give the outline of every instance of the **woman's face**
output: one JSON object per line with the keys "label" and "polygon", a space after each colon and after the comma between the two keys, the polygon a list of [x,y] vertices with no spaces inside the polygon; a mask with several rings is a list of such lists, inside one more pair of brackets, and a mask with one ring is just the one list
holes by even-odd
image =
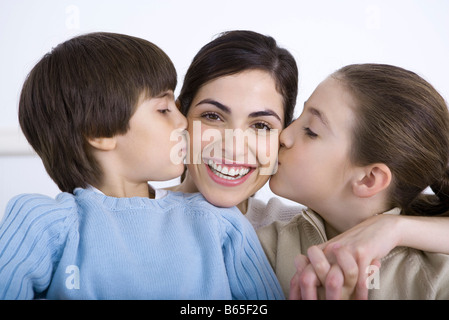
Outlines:
{"label": "woman's face", "polygon": [[284,119],[283,99],[276,89],[274,80],[267,71],[251,70],[232,75],[220,77],[207,83],[200,88],[193,100],[187,115],[190,144],[189,153],[186,160],[189,173],[198,189],[208,201],[217,206],[228,207],[237,205],[252,195],[264,185],[277,167],[278,137],[283,127]]}

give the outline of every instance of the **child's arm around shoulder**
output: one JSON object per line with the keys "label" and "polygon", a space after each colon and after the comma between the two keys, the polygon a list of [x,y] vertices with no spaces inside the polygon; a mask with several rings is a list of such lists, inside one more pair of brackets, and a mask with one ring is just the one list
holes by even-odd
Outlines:
{"label": "child's arm around shoulder", "polygon": [[222,232],[222,248],[233,299],[242,300],[248,299],[254,300],[285,299],[282,289],[276,276],[265,254],[255,231],[251,224],[236,207],[228,208],[220,208],[207,203],[207,210],[214,213],[218,217]]}
{"label": "child's arm around shoulder", "polygon": [[0,299],[33,299],[35,295],[46,290],[50,283],[55,262],[59,260],[69,228],[77,218],[77,206],[73,195],[63,192],[54,199],[46,196],[34,194],[26,194],[17,196],[10,200],[6,208],[4,217],[0,224]]}

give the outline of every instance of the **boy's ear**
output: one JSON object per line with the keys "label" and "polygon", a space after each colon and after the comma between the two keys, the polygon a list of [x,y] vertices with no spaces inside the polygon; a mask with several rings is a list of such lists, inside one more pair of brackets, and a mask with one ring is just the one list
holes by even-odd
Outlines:
{"label": "boy's ear", "polygon": [[91,138],[87,138],[88,143],[93,147],[96,149],[103,151],[110,151],[114,149],[115,149],[117,141],[116,140],[115,136],[111,137],[103,137]]}
{"label": "boy's ear", "polygon": [[361,168],[361,173],[358,177],[353,183],[352,188],[355,195],[362,198],[366,198],[371,197],[386,189],[390,185],[392,177],[391,171],[387,165],[381,163],[371,165]]}

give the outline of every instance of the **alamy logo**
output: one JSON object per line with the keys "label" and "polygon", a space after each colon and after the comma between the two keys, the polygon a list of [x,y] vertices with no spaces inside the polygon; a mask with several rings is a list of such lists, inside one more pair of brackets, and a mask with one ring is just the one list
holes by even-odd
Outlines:
{"label": "alamy logo", "polygon": [[65,282],[66,288],[70,290],[76,289],[80,289],[80,271],[77,265],[70,265],[66,267],[65,273],[68,274],[68,275]]}
{"label": "alamy logo", "polygon": [[366,272],[368,275],[368,276],[366,280],[366,287],[369,289],[380,289],[380,274],[379,267],[375,265],[371,265],[366,268]]}

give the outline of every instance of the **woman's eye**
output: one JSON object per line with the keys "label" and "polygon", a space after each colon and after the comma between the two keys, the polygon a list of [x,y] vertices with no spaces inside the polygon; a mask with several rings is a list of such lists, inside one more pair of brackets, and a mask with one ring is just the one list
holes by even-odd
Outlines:
{"label": "woman's eye", "polygon": [[206,112],[208,113],[204,113],[200,116],[203,118],[214,121],[218,121],[222,119],[220,117],[217,113],[211,112]]}
{"label": "woman's eye", "polygon": [[313,139],[319,137],[317,136],[319,135],[314,132],[309,128],[307,127],[302,128],[304,129],[306,135],[309,137]]}
{"label": "woman's eye", "polygon": [[268,131],[272,129],[269,125],[263,122],[258,122],[253,125],[253,129],[254,128],[258,130],[268,130]]}

